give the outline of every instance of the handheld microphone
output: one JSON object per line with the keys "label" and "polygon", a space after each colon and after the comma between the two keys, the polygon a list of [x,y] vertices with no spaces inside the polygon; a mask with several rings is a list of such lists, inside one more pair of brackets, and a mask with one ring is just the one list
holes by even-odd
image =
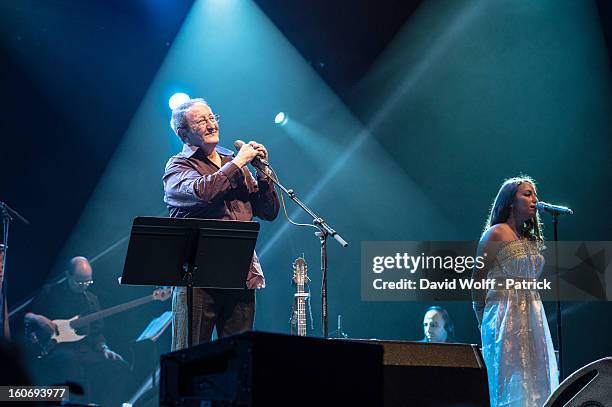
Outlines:
{"label": "handheld microphone", "polygon": [[573,215],[574,213],[572,209],[565,207],[551,204],[544,202],[540,201],[536,203],[536,208],[541,211],[544,211],[553,215]]}
{"label": "handheld microphone", "polygon": [[[257,156],[251,160],[251,164],[256,168],[263,170],[267,167],[269,167],[269,163],[264,159],[260,157]],[[236,140],[234,143],[234,147],[238,150],[240,150],[245,143],[244,141],[240,140]]]}

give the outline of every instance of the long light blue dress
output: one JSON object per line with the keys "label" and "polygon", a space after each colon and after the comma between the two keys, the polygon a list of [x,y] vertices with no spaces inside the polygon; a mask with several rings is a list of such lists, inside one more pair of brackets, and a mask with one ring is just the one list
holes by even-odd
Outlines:
{"label": "long light blue dress", "polygon": [[[488,372],[491,406],[526,407],[541,407],[548,397],[559,385],[556,359],[549,329],[543,306],[537,290],[507,290],[502,288],[487,291],[481,331],[484,358]],[[496,278],[498,282],[506,278],[525,279],[539,278],[544,265],[544,258],[541,254],[541,244],[524,239],[501,243],[495,264],[489,271],[487,278]]]}

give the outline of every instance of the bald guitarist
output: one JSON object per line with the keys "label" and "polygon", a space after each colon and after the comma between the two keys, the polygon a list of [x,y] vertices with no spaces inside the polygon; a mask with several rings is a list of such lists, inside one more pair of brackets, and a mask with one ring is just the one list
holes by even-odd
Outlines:
{"label": "bald guitarist", "polygon": [[[52,336],[59,328],[48,316],[56,318],[70,318],[76,315],[86,315],[101,310],[97,296],[86,290],[93,282],[93,271],[87,259],[83,257],[75,257],[69,262],[65,281],[61,283],[44,287],[42,291],[33,301],[30,307],[30,311],[25,316],[28,325],[34,324],[38,329],[29,329],[29,334],[38,331],[36,340],[44,341],[47,336]],[[93,323],[83,328],[83,332],[86,336],[81,345],[100,352],[105,359],[122,360],[121,356],[108,348],[103,333],[103,324],[101,320]]]}
{"label": "bald guitarist", "polygon": [[[86,335],[79,341],[58,343],[46,356],[39,361],[38,371],[41,382],[58,383],[69,381],[91,385],[93,401],[105,406],[120,405],[122,396],[120,387],[129,377],[129,367],[120,355],[114,352],[107,346],[103,331],[103,323],[100,319],[76,330],[77,335]],[[60,283],[45,286],[39,295],[33,300],[25,317],[29,339],[42,345],[53,335],[59,333],[58,318],[69,319],[77,315],[86,315],[101,310],[97,296],[86,290],[93,282],[93,272],[88,260],[83,257],[74,257],[69,263],[66,272],[66,279]],[[104,388],[104,383],[109,383],[112,377],[113,391]]]}

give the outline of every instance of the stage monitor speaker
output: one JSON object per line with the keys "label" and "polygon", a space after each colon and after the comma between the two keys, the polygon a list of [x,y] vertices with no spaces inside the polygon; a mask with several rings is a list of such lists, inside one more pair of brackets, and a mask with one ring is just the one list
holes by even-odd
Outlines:
{"label": "stage monitor speaker", "polygon": [[275,405],[300,406],[347,405],[382,406],[383,348],[377,344],[256,332],[245,333],[162,355],[160,381],[160,406],[271,406]]}
{"label": "stage monitor speaker", "polygon": [[550,396],[543,407],[612,407],[612,357],[607,357],[602,359],[595,361],[581,368],[572,374],[562,382],[558,389]]}
{"label": "stage monitor speaker", "polygon": [[384,350],[384,407],[406,407],[410,406],[429,407],[460,407],[490,406],[487,373],[478,345],[376,340],[366,340],[368,342],[382,345]]}

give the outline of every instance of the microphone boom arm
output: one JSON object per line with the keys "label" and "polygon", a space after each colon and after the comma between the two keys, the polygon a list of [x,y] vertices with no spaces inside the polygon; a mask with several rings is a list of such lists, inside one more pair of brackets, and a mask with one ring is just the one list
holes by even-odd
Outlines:
{"label": "microphone boom arm", "polygon": [[[327,237],[331,236],[343,247],[347,247],[348,243],[322,218],[319,216],[298,198],[293,189],[288,189],[279,182],[271,166],[263,164],[261,160],[252,160],[251,165],[257,169],[261,170],[265,175],[269,179],[277,186],[313,219],[313,224],[320,230],[315,234],[319,239],[321,247],[321,270],[322,274],[321,297],[321,306],[322,312],[321,316],[322,322],[322,334],[324,338],[328,338],[328,313],[327,290],[328,259],[327,252]],[[271,171],[266,171],[268,169]]]}
{"label": "microphone boom arm", "polygon": [[[279,182],[276,178],[266,174],[266,176],[310,216],[312,217],[314,225],[318,227],[324,233],[332,237],[343,247],[347,247],[348,243],[332,228],[328,225],[326,221],[320,217],[300,200],[295,193],[293,189],[288,189]],[[271,169],[270,165],[266,165],[261,161],[257,162],[251,161],[251,164],[257,169],[261,170],[265,175],[267,167]]]}

